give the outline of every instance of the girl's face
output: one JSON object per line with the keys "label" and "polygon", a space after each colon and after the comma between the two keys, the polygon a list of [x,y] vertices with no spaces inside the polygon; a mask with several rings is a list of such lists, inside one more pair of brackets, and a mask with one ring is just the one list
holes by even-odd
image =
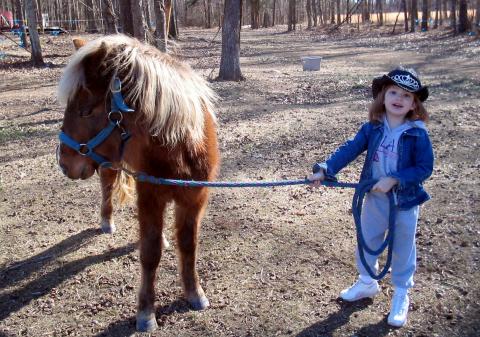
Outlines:
{"label": "girl's face", "polygon": [[385,93],[384,104],[387,116],[392,117],[403,118],[407,115],[409,111],[415,109],[414,94],[411,93],[397,86],[393,85],[387,89]]}

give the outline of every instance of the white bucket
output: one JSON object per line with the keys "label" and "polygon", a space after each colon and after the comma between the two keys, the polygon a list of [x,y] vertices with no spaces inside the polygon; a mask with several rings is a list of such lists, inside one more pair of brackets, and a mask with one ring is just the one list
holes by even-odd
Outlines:
{"label": "white bucket", "polygon": [[305,56],[307,57],[302,57],[301,59],[303,66],[303,71],[316,71],[320,70],[320,65],[322,58],[323,57],[317,56]]}

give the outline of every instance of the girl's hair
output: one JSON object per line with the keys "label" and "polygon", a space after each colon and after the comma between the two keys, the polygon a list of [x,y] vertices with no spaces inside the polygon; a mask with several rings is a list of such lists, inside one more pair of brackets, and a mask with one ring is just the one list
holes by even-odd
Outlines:
{"label": "girl's hair", "polygon": [[[382,122],[385,112],[385,108],[384,104],[385,94],[388,88],[396,85],[391,84],[389,85],[385,85],[374,100],[369,109],[369,121],[372,122],[376,121],[378,122]],[[407,113],[406,118],[411,121],[415,120],[419,120],[427,122],[429,118],[428,113],[424,107],[418,96],[414,94],[415,108]]]}

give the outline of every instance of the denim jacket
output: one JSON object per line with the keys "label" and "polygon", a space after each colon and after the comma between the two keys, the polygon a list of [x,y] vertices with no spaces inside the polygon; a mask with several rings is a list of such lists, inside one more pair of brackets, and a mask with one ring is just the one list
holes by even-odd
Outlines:
{"label": "denim jacket", "polygon": [[[431,198],[424,189],[422,183],[432,174],[434,159],[433,151],[430,139],[426,130],[419,127],[412,127],[401,134],[398,144],[398,160],[396,172],[392,172],[389,176],[396,178],[399,183],[395,186],[397,199],[397,204],[398,208],[404,210],[423,203]],[[367,180],[372,178],[372,167],[373,157],[383,137],[383,124],[378,122],[366,122],[360,129],[354,138],[347,141],[334,152],[326,162],[320,165],[325,171],[326,179],[336,180],[335,175],[367,149],[367,153],[360,178],[360,182]]]}

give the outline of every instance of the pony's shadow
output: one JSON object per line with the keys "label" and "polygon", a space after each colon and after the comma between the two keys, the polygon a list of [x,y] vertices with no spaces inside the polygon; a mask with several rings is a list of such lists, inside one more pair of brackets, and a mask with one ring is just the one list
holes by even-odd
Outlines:
{"label": "pony's shadow", "polygon": [[[337,298],[337,303],[341,306],[338,311],[331,314],[325,319],[314,324],[300,332],[296,337],[329,337],[333,336],[336,330],[348,323],[350,316],[356,312],[365,308],[374,302],[370,299],[366,299],[355,302],[347,302]],[[360,336],[366,335],[367,336],[373,336],[369,332],[375,331],[375,336],[385,336],[376,332],[381,332],[374,329],[376,326],[372,325],[367,328],[361,330],[367,334],[361,334],[358,332],[355,333]],[[379,323],[376,325],[384,325]]]}
{"label": "pony's shadow", "polygon": [[[72,261],[52,270],[14,290],[0,294],[0,320],[4,319],[14,312],[29,304],[33,300],[42,296],[69,278],[81,272],[89,266],[111,260],[130,253],[135,249],[135,244],[130,244],[125,246],[110,250],[101,254],[92,256],[88,256],[81,259]],[[4,289],[9,286],[13,285],[27,278],[32,274],[45,268],[56,259],[82,247],[91,241],[92,237],[97,235],[100,231],[96,229],[88,229],[65,240],[43,252],[35,256],[2,269],[0,272],[0,289]]]}
{"label": "pony's shadow", "polygon": [[31,274],[39,270],[53,262],[55,260],[70,253],[75,251],[91,242],[93,238],[100,233],[100,229],[96,229],[90,228],[67,238],[59,243],[36,255],[21,261],[16,262],[0,270],[0,289],[5,288],[16,284],[24,279],[28,278]]}

